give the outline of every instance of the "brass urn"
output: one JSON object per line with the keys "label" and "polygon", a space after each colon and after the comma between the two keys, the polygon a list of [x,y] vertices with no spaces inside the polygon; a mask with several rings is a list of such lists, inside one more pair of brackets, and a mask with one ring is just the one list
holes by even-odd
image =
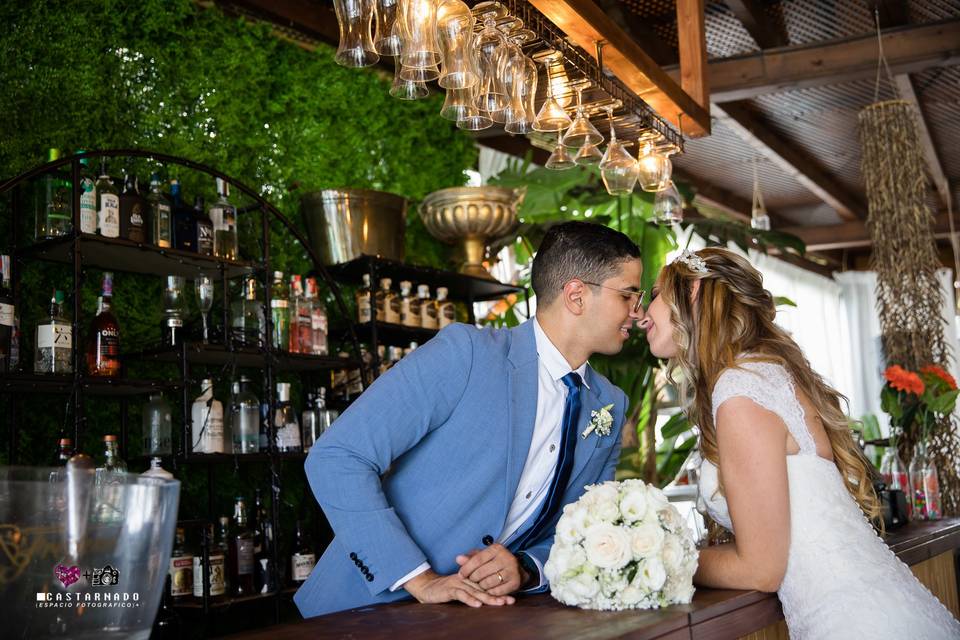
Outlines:
{"label": "brass urn", "polygon": [[526,187],[516,189],[491,186],[479,187],[458,187],[442,189],[429,194],[420,205],[419,213],[429,233],[439,240],[449,243],[463,242],[465,261],[460,268],[460,273],[483,278],[494,279],[482,265],[487,243],[503,237],[516,229],[517,223],[516,211],[525,196]]}

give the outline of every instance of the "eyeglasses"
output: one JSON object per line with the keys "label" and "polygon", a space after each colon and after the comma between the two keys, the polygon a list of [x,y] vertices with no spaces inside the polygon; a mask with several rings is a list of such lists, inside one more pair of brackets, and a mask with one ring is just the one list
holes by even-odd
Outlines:
{"label": "eyeglasses", "polygon": [[625,296],[636,296],[637,300],[633,305],[631,312],[636,313],[641,310],[645,296],[645,291],[641,290],[637,291],[628,289],[622,289],[606,286],[601,284],[583,280],[580,280],[585,284],[619,292]]}

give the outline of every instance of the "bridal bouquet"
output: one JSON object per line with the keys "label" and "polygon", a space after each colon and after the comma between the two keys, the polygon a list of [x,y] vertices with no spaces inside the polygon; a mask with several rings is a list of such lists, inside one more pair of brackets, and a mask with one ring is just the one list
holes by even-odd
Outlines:
{"label": "bridal bouquet", "polygon": [[655,608],[677,603],[689,603],[694,593],[692,579],[697,566],[698,554],[692,533],[661,490],[636,479],[589,486],[578,502],[566,505],[556,528],[555,540],[544,568],[554,598],[563,603],[589,609],[616,610],[635,608]]}

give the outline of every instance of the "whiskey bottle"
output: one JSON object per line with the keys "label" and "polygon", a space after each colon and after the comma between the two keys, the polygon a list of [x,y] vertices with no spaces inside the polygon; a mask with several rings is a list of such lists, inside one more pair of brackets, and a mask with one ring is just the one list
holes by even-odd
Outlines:
{"label": "whiskey bottle", "polygon": [[202,533],[203,537],[201,547],[206,547],[208,557],[209,573],[203,563],[203,554],[199,553],[193,557],[193,594],[196,599],[202,600],[204,593],[204,586],[208,585],[209,596],[220,601],[226,592],[226,557],[221,547],[214,542],[213,525],[207,524]]}
{"label": "whiskey bottle", "polygon": [[151,174],[150,189],[147,199],[150,217],[152,221],[150,241],[157,246],[165,248],[171,247],[173,242],[173,225],[171,205],[168,199],[160,190],[160,179],[157,173]]}
{"label": "whiskey bottle", "polygon": [[408,326],[422,327],[422,313],[423,298],[420,297],[420,290],[428,291],[428,287],[425,285],[418,285],[417,290],[417,296],[411,297],[409,305],[410,320]]}
{"label": "whiskey bottle", "polygon": [[328,355],[328,318],[325,305],[319,296],[316,278],[311,278],[306,279],[306,298],[310,310],[311,342],[313,355]]}
{"label": "whiskey bottle", "polygon": [[400,281],[400,294],[399,298],[400,312],[400,323],[406,326],[420,327],[420,322],[419,313],[414,314],[411,309],[415,297],[411,296],[412,284],[410,281]]}
{"label": "whiskey bottle", "polygon": [[92,323],[90,339],[88,343],[86,355],[88,371],[92,376],[115,377],[120,376],[121,362],[119,357],[120,347],[120,332],[117,318],[111,313],[112,289],[112,273],[106,271],[103,276],[102,291],[102,300],[100,308]]}
{"label": "whiskey bottle", "polygon": [[297,519],[293,550],[291,557],[291,571],[290,575],[291,581],[294,585],[299,585],[306,581],[313,569],[316,563],[316,556],[309,538],[305,533],[302,521]]}
{"label": "whiskey bottle", "polygon": [[243,282],[243,290],[239,298],[231,302],[231,338],[235,346],[261,348],[263,344],[265,322],[263,308],[258,298],[256,277],[251,275],[245,278]]}
{"label": "whiskey bottle", "polygon": [[291,387],[290,383],[281,382],[276,385],[278,404],[274,418],[274,425],[276,430],[277,448],[279,452],[294,452],[301,451],[301,433],[297,416],[292,404],[290,395]]}
{"label": "whiskey bottle", "polygon": [[218,197],[217,201],[210,208],[210,218],[213,224],[214,232],[214,255],[223,259],[234,260],[239,260],[236,207],[228,201],[229,191],[229,185],[222,178],[216,178],[216,186]]}
{"label": "whiskey bottle", "polygon": [[356,291],[356,299],[358,318],[358,323],[363,323],[370,322],[373,317],[372,310],[370,274],[363,274],[362,278],[363,284],[361,288]]}
{"label": "whiskey bottle", "polygon": [[202,393],[193,401],[191,416],[192,421],[191,440],[192,444],[191,451],[195,453],[225,453],[224,436],[223,408],[222,403],[213,397],[213,380],[208,378],[203,380],[201,384]]}
{"label": "whiskey bottle", "polygon": [[0,273],[2,277],[0,281],[0,374],[12,370],[11,353],[12,341],[16,323],[16,313],[11,283],[11,268],[10,257],[3,254],[0,258]]}
{"label": "whiskey bottle", "polygon": [[443,328],[455,322],[456,320],[454,303],[447,299],[448,291],[447,287],[438,287],[436,291],[437,293],[436,303],[437,305],[438,327]]}
{"label": "whiskey bottle", "polygon": [[[64,167],[51,170],[42,176],[34,185],[35,239],[41,240],[68,235],[72,230],[72,182]],[[61,156],[60,149],[52,148],[47,151],[47,162],[58,160]]]}
{"label": "whiskey bottle", "polygon": [[204,210],[204,198],[199,195],[195,197],[193,211],[193,217],[195,224],[195,232],[197,252],[201,255],[210,256],[214,256],[214,231],[212,222]]}
{"label": "whiskey bottle", "polygon": [[173,245],[177,250],[197,252],[196,223],[193,210],[183,202],[179,181],[173,178],[170,182],[170,198],[173,215]]}
{"label": "whiskey bottle", "polygon": [[392,279],[383,277],[380,281],[380,289],[376,295],[377,320],[389,323],[400,323],[400,304],[395,292],[391,290],[392,283]]}
{"label": "whiskey bottle", "polygon": [[101,172],[95,186],[97,201],[97,213],[96,230],[99,235],[109,238],[117,238],[120,234],[120,215],[119,196],[116,188],[107,172],[106,165],[106,158],[101,158]]}
{"label": "whiskey bottle", "polygon": [[[85,157],[79,160],[80,170],[80,233],[95,234],[97,226],[97,200],[96,181],[89,168],[89,159]],[[77,150],[76,154],[82,154],[85,150]]]}
{"label": "whiskey bottle", "polygon": [[136,176],[132,173],[126,173],[124,177],[124,190],[120,195],[120,236],[137,243],[146,243],[147,239],[148,219],[147,203],[140,193]]}
{"label": "whiskey bottle", "polygon": [[48,320],[38,325],[36,331],[36,352],[34,369],[36,373],[55,373],[60,374],[73,372],[72,354],[72,324],[63,311],[64,293],[55,289],[50,304],[50,314]]}
{"label": "whiskey bottle", "polygon": [[235,498],[234,521],[235,528],[229,537],[230,579],[231,588],[233,595],[238,596],[252,595],[255,591],[254,533],[247,525],[246,509],[244,498],[239,496]]}
{"label": "whiskey bottle", "polygon": [[274,348],[281,351],[289,348],[291,317],[289,311],[289,292],[284,283],[283,272],[275,271],[273,275],[273,283],[271,289],[271,312],[273,331],[272,339]]}
{"label": "whiskey bottle", "polygon": [[432,300],[429,295],[429,289],[428,285],[418,285],[418,298],[420,302],[420,312],[421,326],[426,329],[438,329],[438,314],[436,301]]}

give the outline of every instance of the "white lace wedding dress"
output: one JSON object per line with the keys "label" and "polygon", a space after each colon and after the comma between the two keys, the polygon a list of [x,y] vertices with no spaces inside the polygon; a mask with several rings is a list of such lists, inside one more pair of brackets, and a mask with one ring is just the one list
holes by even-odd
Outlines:
{"label": "white lace wedding dress", "polygon": [[[788,566],[778,593],[792,640],[851,639],[855,638],[908,640],[960,638],[960,625],[946,608],[917,579],[878,536],[846,488],[835,464],[817,455],[815,443],[806,426],[803,409],[796,396],[792,379],[782,366],[772,363],[745,363],[742,370],[729,369],[720,376],[713,393],[713,414],[729,397],[745,397],[780,416],[799,446],[799,454],[787,456],[791,523]],[[704,460],[701,467],[698,509],[733,531],[726,500],[718,491],[718,468]]]}

